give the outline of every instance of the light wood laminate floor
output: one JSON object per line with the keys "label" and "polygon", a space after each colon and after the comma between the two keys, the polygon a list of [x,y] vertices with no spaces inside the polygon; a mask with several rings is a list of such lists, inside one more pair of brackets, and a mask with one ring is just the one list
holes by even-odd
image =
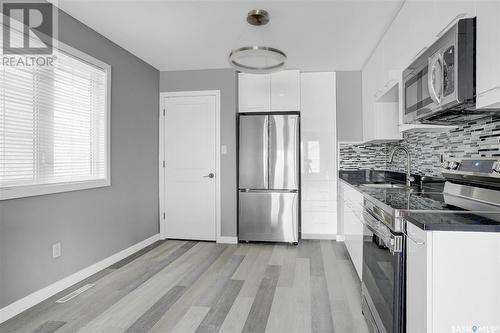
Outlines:
{"label": "light wood laminate floor", "polygon": [[[367,332],[367,327],[361,312],[360,293],[360,284],[346,251],[344,244],[333,241],[303,241],[297,246],[278,244],[252,244],[226,245],[204,242],[169,240],[156,243],[0,325],[0,332],[35,332],[39,333],[70,332],[112,333],[117,332],[171,332],[182,333],[221,332],[225,333],[248,332],[301,332]],[[94,287],[64,304],[55,303],[56,300],[88,283],[95,283]]]}

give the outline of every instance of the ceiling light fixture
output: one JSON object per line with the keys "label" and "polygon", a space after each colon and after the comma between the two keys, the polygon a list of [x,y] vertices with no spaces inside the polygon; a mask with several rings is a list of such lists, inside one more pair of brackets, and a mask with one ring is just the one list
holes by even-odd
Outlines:
{"label": "ceiling light fixture", "polygon": [[[255,46],[246,46],[234,49],[229,53],[229,61],[232,67],[241,72],[259,74],[271,73],[283,69],[285,65],[287,57],[284,52],[274,47],[253,45]],[[267,11],[261,9],[257,9],[249,12],[247,16],[247,21],[250,25],[259,26],[263,26],[269,22],[269,15]]]}

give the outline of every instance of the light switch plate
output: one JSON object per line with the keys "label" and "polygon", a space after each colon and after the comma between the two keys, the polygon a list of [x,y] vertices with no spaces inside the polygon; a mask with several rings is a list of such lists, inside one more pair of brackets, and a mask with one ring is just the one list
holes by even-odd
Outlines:
{"label": "light switch plate", "polygon": [[53,258],[57,258],[61,256],[61,243],[55,243],[57,244],[53,244],[52,249],[52,254]]}
{"label": "light switch plate", "polygon": [[223,155],[227,154],[227,145],[221,145],[221,154]]}

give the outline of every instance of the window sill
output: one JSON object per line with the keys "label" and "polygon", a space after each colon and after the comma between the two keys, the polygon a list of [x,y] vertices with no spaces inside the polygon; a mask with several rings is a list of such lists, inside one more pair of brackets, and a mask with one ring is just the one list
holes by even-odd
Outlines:
{"label": "window sill", "polygon": [[98,180],[93,180],[77,182],[46,184],[39,185],[21,186],[10,188],[0,188],[0,200],[6,200],[51,194],[74,191],[97,188],[106,187],[111,185],[110,179],[102,179]]}

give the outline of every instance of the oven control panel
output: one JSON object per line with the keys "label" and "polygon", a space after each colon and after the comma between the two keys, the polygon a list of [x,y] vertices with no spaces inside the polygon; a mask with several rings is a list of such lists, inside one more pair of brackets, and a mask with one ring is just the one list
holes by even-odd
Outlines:
{"label": "oven control panel", "polygon": [[494,177],[500,177],[500,159],[493,157],[491,158],[467,158],[459,159],[451,158],[444,161],[441,165],[442,171],[444,175],[449,174],[469,176]]}
{"label": "oven control panel", "polygon": [[497,161],[493,166],[493,172],[500,173],[500,161]]}

